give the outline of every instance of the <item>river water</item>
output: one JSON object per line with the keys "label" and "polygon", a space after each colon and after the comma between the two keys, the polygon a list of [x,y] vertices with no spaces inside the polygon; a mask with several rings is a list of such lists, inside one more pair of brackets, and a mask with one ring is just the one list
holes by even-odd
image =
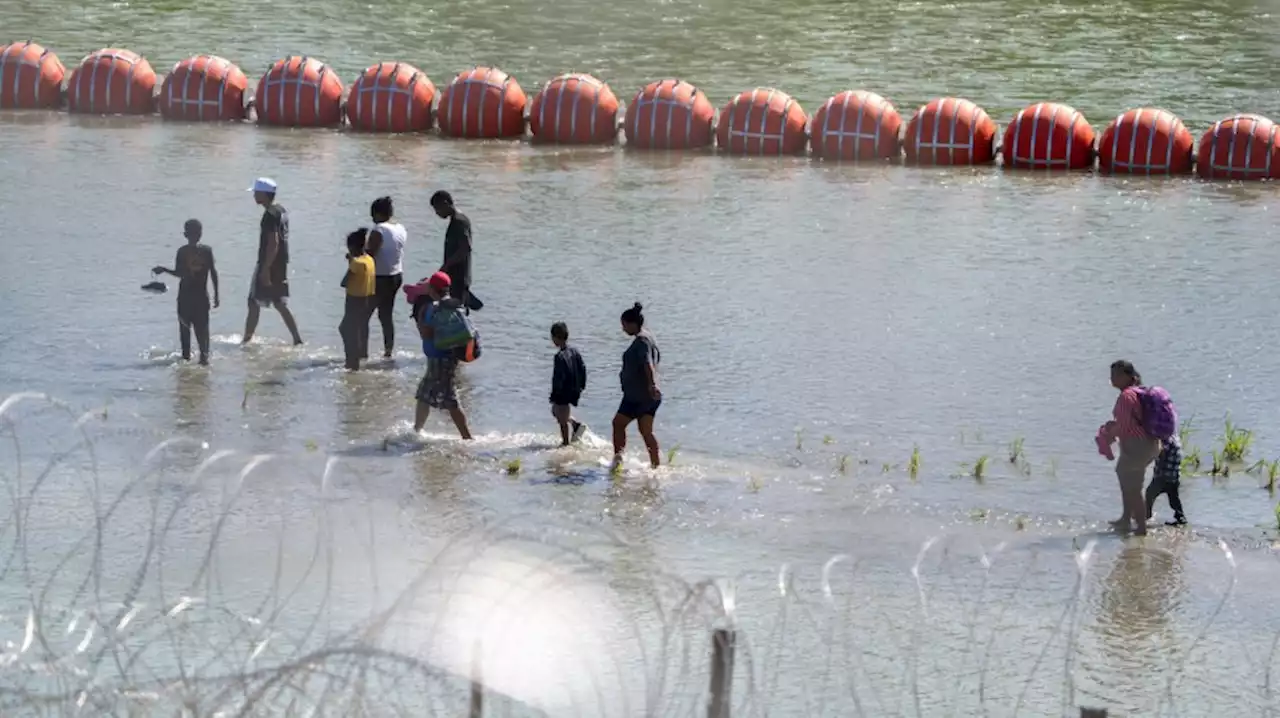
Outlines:
{"label": "river water", "polygon": [[[10,685],[72,705],[81,690],[103,715],[140,707],[170,716],[186,690],[204,712],[245,698],[215,690],[323,645],[377,645],[465,677],[478,669],[493,693],[553,715],[695,715],[707,690],[709,628],[726,625],[718,578],[740,629],[734,715],[1047,715],[1090,704],[1131,715],[1232,715],[1272,709],[1275,499],[1246,465],[1280,456],[1277,422],[1275,186],[830,165],[458,141],[30,113],[0,113],[0,220],[8,229],[0,271],[0,393],[42,392],[66,404],[22,400],[5,412],[6,542],[0,585]],[[744,88],[777,85],[811,111],[840,89],[878,90],[904,114],[942,93],[970,97],[1002,123],[1031,101],[1067,101],[1101,128],[1123,110],[1148,104],[1177,112],[1196,134],[1234,111],[1280,116],[1273,75],[1280,8],[1252,2],[818,2],[422,3],[0,3],[7,36],[43,42],[69,64],[106,44],[142,52],[160,72],[195,52],[228,56],[255,79],[279,56],[308,53],[333,65],[347,81],[377,60],[412,61],[440,85],[474,63],[508,70],[529,92],[562,71],[592,72],[627,100],[646,82],[676,75],[697,83],[718,107]],[[406,317],[395,358],[354,375],[343,372],[338,332],[344,235],[366,220],[369,200],[390,193],[410,234],[406,274],[425,277],[438,265],[444,228],[425,200],[443,187],[473,220],[485,357],[465,369],[463,396],[478,440],[463,447],[440,416],[412,435],[412,393],[423,366]],[[1111,467],[1093,452],[1092,435],[1114,401],[1106,367],[1124,356],[1174,396],[1207,469],[1227,418],[1256,433],[1246,461],[1225,478],[1187,477],[1182,485],[1192,527],[1125,541],[1103,530],[1120,505]],[[663,350],[660,438],[675,464],[651,475],[634,454],[621,482],[607,477],[607,425],[618,400],[619,313],[640,300]],[[171,262],[185,218],[200,217],[221,270],[223,306],[213,313],[213,367],[188,367],[177,358],[173,298],[139,292],[152,265]],[[260,174],[276,178],[292,221],[292,303],[307,344],[294,350],[277,316],[265,311],[257,344],[239,348],[259,215],[244,189]],[[374,692],[360,681],[296,681],[304,701],[275,685],[250,714],[300,715],[308,699],[329,705],[327,714],[390,714],[394,704],[456,715],[465,701],[462,680],[420,678]],[[553,352],[546,332],[566,320],[591,369],[581,415],[594,429],[581,449],[557,451],[546,401]]]}

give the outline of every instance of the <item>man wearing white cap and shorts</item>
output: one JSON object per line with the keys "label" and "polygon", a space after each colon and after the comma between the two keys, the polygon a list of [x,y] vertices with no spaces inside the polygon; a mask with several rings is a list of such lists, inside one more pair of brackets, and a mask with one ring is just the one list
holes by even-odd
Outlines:
{"label": "man wearing white cap and shorts", "polygon": [[269,178],[258,178],[250,189],[253,193],[255,202],[263,207],[258,255],[248,298],[248,313],[242,343],[246,344],[250,342],[256,330],[260,314],[260,307],[273,306],[280,314],[296,345],[303,343],[294,318],[287,306],[287,299],[289,295],[287,268],[289,257],[288,237],[289,233],[288,214],[284,207],[275,202],[277,184]]}

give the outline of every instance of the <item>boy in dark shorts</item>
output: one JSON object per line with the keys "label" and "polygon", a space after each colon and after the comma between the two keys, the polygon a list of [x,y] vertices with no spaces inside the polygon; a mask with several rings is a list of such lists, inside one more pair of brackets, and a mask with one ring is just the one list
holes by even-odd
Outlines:
{"label": "boy in dark shorts", "polygon": [[1174,435],[1163,441],[1161,451],[1154,464],[1153,477],[1145,493],[1147,520],[1152,519],[1154,501],[1162,493],[1167,495],[1170,507],[1174,512],[1174,519],[1165,523],[1171,526],[1183,525],[1187,524],[1179,494],[1180,474],[1182,458],[1181,444],[1178,435]]}
{"label": "boy in dark shorts", "polygon": [[173,269],[160,266],[153,267],[154,274],[168,274],[180,278],[177,302],[177,311],[180,329],[180,340],[183,359],[189,361],[191,357],[191,331],[195,332],[202,365],[208,365],[210,338],[209,326],[210,314],[210,300],[207,289],[210,278],[214,289],[212,307],[219,307],[219,282],[212,249],[206,245],[200,243],[202,236],[202,225],[197,219],[189,219],[184,225],[184,235],[188,243],[178,249]]}
{"label": "boy in dark shorts", "polygon": [[580,397],[586,386],[587,376],[585,364],[579,352],[568,344],[569,335],[566,323],[558,322],[551,327],[551,340],[559,350],[554,359],[552,388],[549,400],[552,407],[552,414],[559,423],[563,447],[581,439],[587,427],[572,416],[572,407],[577,406]]}

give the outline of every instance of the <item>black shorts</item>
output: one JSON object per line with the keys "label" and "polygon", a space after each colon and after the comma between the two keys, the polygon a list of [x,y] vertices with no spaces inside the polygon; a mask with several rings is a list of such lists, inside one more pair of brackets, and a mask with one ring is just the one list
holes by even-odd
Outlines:
{"label": "black shorts", "polygon": [[641,402],[631,401],[624,398],[620,404],[617,413],[630,419],[637,419],[647,416],[655,416],[662,402],[662,399],[654,400],[649,400]]}
{"label": "black shorts", "polygon": [[289,294],[289,288],[287,280],[279,280],[273,279],[269,286],[262,285],[259,281],[259,270],[255,267],[248,299],[256,302],[262,306],[270,306],[276,303],[285,304]]}
{"label": "black shorts", "polygon": [[179,296],[177,303],[177,314],[180,322],[192,325],[208,324],[210,316],[210,303],[208,297],[185,297]]}

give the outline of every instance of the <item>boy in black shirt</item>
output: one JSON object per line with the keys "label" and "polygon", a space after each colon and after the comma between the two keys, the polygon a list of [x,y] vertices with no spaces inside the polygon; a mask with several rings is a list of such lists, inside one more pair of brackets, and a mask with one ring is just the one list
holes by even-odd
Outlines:
{"label": "boy in black shirt", "polygon": [[191,360],[191,330],[194,329],[199,350],[201,365],[208,365],[210,337],[209,327],[210,311],[210,301],[207,291],[208,280],[212,279],[214,293],[212,304],[214,308],[219,306],[219,282],[212,249],[200,243],[202,236],[202,225],[197,219],[190,219],[184,225],[184,235],[189,243],[177,250],[174,269],[157,266],[152,269],[154,274],[167,273],[180,279],[177,303],[177,311],[180,328],[180,340],[183,360]]}
{"label": "boy in black shirt", "polygon": [[565,322],[556,322],[551,329],[551,339],[559,350],[555,356],[550,400],[553,416],[559,421],[563,446],[568,446],[571,442],[580,440],[587,427],[572,416],[572,406],[576,406],[586,385],[586,367],[580,353],[568,344],[569,333]]}

